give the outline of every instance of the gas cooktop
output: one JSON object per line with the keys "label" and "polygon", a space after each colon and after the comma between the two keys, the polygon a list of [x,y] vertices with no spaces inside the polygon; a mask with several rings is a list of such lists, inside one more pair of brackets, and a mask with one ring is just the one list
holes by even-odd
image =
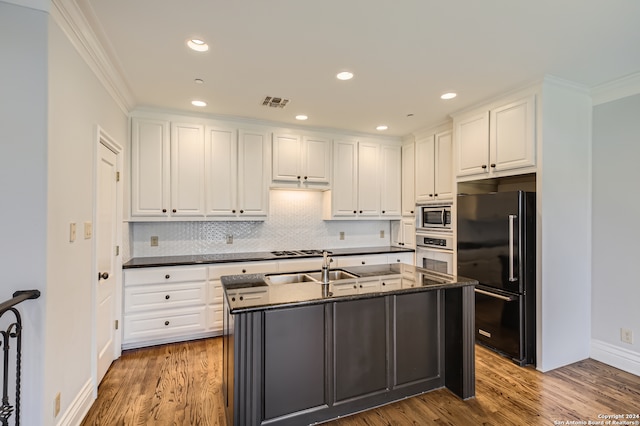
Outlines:
{"label": "gas cooktop", "polygon": [[[275,256],[316,256],[314,255],[320,256],[323,254],[323,250],[318,250],[315,249],[311,250],[298,250],[276,251],[270,252]],[[331,251],[327,251],[328,255],[332,253]]]}

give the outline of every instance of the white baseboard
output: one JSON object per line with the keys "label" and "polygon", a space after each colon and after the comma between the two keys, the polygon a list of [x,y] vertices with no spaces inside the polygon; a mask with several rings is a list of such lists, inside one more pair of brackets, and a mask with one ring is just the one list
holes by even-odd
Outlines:
{"label": "white baseboard", "polygon": [[94,387],[93,380],[89,379],[85,384],[64,414],[57,422],[55,426],[75,426],[80,424],[94,402]]}
{"label": "white baseboard", "polygon": [[640,376],[640,353],[628,350],[596,339],[592,339],[591,344],[590,357],[596,360],[620,369],[627,372]]}

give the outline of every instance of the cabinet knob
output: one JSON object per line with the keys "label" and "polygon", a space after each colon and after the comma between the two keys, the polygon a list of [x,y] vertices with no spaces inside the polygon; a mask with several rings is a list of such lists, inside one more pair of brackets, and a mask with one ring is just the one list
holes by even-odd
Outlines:
{"label": "cabinet knob", "polygon": [[304,176],[304,180],[307,180],[309,178],[306,176]]}
{"label": "cabinet knob", "polygon": [[363,288],[363,286],[361,285],[358,286],[361,288]]}
{"label": "cabinet knob", "polygon": [[386,211],[384,210],[382,210],[382,214],[385,214]]}
{"label": "cabinet knob", "polygon": [[246,269],[242,269],[242,273],[246,273],[247,272]]}
{"label": "cabinet knob", "polygon": [[496,166],[495,162],[494,164],[493,162],[490,166],[493,168],[497,167]]}
{"label": "cabinet knob", "polygon": [[167,209],[162,209],[162,212],[165,213],[167,212]]}
{"label": "cabinet knob", "polygon": [[178,211],[175,209],[173,209],[172,212],[175,213]]}
{"label": "cabinet knob", "polygon": [[169,279],[170,277],[170,276],[168,273],[166,276],[165,274],[165,279]]}
{"label": "cabinet knob", "polygon": [[433,195],[436,197],[439,195],[437,193]]}
{"label": "cabinet knob", "polygon": [[433,194],[429,194],[429,197],[433,197]]}
{"label": "cabinet knob", "polygon": [[171,323],[169,321],[165,321],[164,324],[166,326],[167,326]]}
{"label": "cabinet knob", "polygon": [[232,213],[234,213],[235,215],[236,211],[235,208],[234,210],[233,208]]}
{"label": "cabinet knob", "polygon": [[231,300],[235,302],[236,298],[235,300],[235,296],[234,298],[233,296]]}
{"label": "cabinet knob", "polygon": [[170,295],[166,294],[168,295],[165,295],[165,299],[168,300],[170,299]]}
{"label": "cabinet knob", "polygon": [[98,273],[98,280],[104,279],[105,280],[109,278],[109,276],[108,272],[101,272],[103,273]]}
{"label": "cabinet knob", "polygon": [[364,261],[361,262],[363,266],[364,265],[367,263]]}
{"label": "cabinet knob", "polygon": [[241,209],[240,212],[241,214],[244,213],[244,210]]}
{"label": "cabinet knob", "polygon": [[297,179],[300,180],[301,178],[301,176],[297,176]]}
{"label": "cabinet knob", "polygon": [[364,212],[361,210],[358,212],[361,214]]}
{"label": "cabinet knob", "polygon": [[486,169],[487,167],[486,163],[485,165],[484,163],[481,167],[483,168],[481,169]]}
{"label": "cabinet knob", "polygon": [[386,286],[386,283],[384,282],[382,282],[382,286]]}
{"label": "cabinet knob", "polygon": [[412,211],[410,211],[411,214],[415,214],[414,213],[413,209]]}
{"label": "cabinet knob", "polygon": [[354,284],[353,288],[356,289],[357,289],[357,285]]}
{"label": "cabinet knob", "polygon": [[243,296],[240,296],[239,300],[240,299],[241,302],[243,300]]}
{"label": "cabinet knob", "polygon": [[353,213],[356,214],[358,212],[354,210]]}

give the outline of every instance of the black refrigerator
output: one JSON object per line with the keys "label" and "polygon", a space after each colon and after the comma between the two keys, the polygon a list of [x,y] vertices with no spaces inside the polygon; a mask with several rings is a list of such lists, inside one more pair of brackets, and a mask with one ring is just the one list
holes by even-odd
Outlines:
{"label": "black refrigerator", "polygon": [[473,278],[479,281],[475,294],[476,304],[475,330],[477,342],[510,358],[519,365],[535,364],[536,346],[536,295],[536,235],[535,192],[514,191],[471,195],[459,194],[457,201],[457,237],[458,275]]}

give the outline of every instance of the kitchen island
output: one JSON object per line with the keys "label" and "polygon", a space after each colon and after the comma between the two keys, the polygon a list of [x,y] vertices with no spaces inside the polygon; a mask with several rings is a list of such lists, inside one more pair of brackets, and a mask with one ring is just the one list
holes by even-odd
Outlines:
{"label": "kitchen island", "polygon": [[334,280],[327,284],[320,283],[317,272],[278,274],[247,274],[222,277],[225,299],[223,358],[223,394],[228,425],[298,425],[322,422],[444,387],[464,400],[475,396],[474,343],[474,280],[435,273],[406,264],[386,264],[341,268],[342,272],[332,270]]}

